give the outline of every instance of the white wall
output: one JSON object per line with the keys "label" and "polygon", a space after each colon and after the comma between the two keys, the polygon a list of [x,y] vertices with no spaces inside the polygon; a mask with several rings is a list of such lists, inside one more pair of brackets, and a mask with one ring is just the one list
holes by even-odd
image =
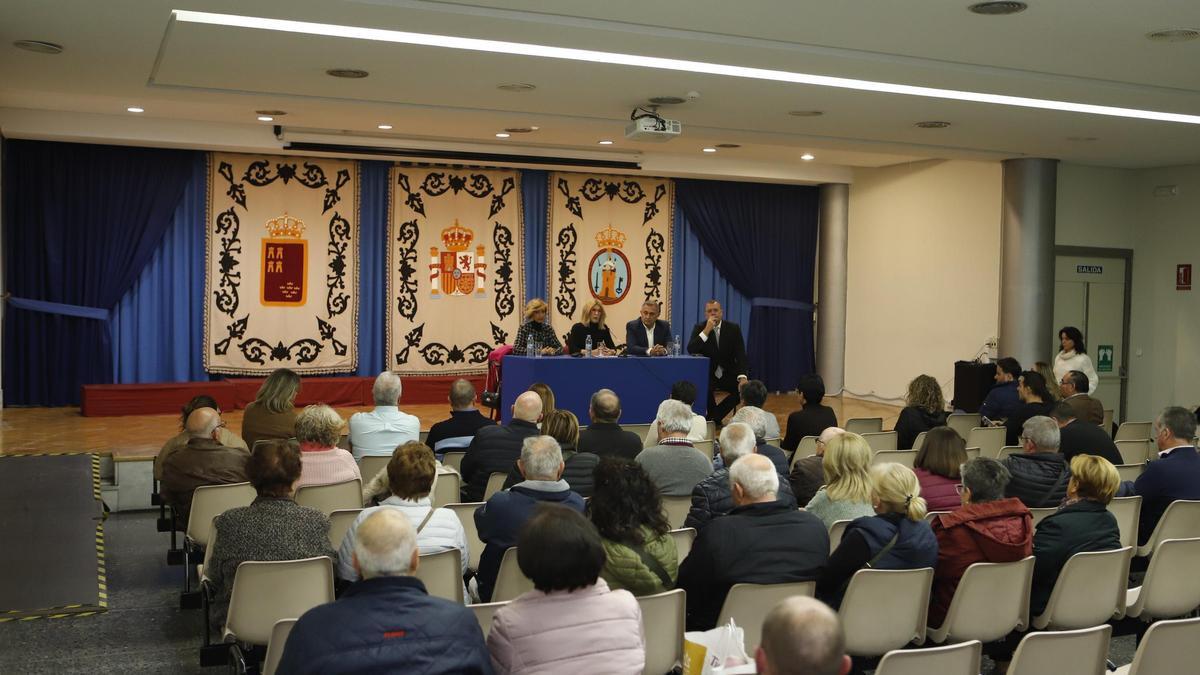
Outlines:
{"label": "white wall", "polygon": [[845,380],[848,394],[882,400],[902,398],[912,377],[924,373],[938,378],[950,400],[954,360],[974,358],[998,332],[1002,169],[998,162],[934,160],[877,169],[857,170],[850,190],[846,361]]}

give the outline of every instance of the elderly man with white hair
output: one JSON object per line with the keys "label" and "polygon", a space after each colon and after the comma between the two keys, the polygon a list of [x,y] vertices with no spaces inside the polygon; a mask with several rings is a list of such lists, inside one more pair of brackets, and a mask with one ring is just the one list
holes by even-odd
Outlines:
{"label": "elderly man with white hair", "polygon": [[419,440],[420,422],[416,416],[402,412],[399,408],[399,402],[402,395],[402,384],[399,376],[389,371],[384,371],[377,376],[372,390],[375,407],[372,411],[356,413],[350,417],[349,429],[351,452],[356,460],[366,456],[390,456],[396,448],[406,442]]}
{"label": "elderly man with white hair", "polygon": [[277,672],[302,675],[369,672],[492,673],[490,658],[478,622],[469,608],[428,594],[422,582],[413,576],[420,564],[415,527],[401,511],[384,509],[373,513],[359,524],[353,552],[353,566],[363,580],[350,585],[337,601],[313,608],[301,616],[289,635]]}
{"label": "elderly man with white hair", "polygon": [[1020,439],[1025,453],[1008,456],[1003,463],[1012,476],[1005,490],[1005,497],[1017,497],[1029,508],[1044,508],[1058,506],[1065,497],[1070,476],[1069,464],[1060,452],[1060,432],[1057,422],[1050,417],[1038,415],[1030,418],[1024,422]]}
{"label": "elderly man with white hair", "polygon": [[688,556],[680,566],[677,587],[685,590],[687,595],[687,630],[707,630],[714,627],[729,590],[736,583],[769,584],[815,580],[828,560],[829,540],[825,526],[818,517],[777,500],[780,478],[769,459],[757,454],[749,454],[736,460],[728,470],[734,507],[727,515],[715,519],[699,533]]}
{"label": "elderly man with white hair", "polygon": [[[755,443],[756,435],[750,426],[741,422],[733,422],[722,429],[719,437],[721,455],[725,466],[715,471],[696,485],[692,492],[692,504],[683,526],[701,530],[714,518],[729,513],[734,506],[729,478],[729,468],[738,458],[757,452]],[[797,502],[787,481],[779,481],[779,500],[793,508],[797,508]]]}
{"label": "elderly man with white hair", "polygon": [[512,418],[509,424],[502,426],[486,426],[479,429],[466,450],[461,463],[461,473],[463,481],[462,498],[464,502],[478,502],[483,500],[489,478],[492,473],[508,473],[513,464],[521,457],[523,442],[528,438],[539,434],[538,424],[543,412],[543,404],[540,395],[532,390],[519,394],[512,407]]}
{"label": "elderly man with white hair", "polygon": [[689,406],[680,401],[666,400],[659,405],[655,423],[658,433],[659,441],[657,445],[642,450],[635,458],[655,483],[663,496],[688,496],[699,482],[711,474],[713,469],[711,460],[703,453],[695,448],[692,442],[687,438],[691,427],[692,410]]}
{"label": "elderly man with white hair", "polygon": [[734,415],[732,421],[746,423],[754,432],[757,453],[768,457],[776,467],[777,472],[785,478],[788,474],[787,459],[786,455],[782,449],[766,442],[767,435],[769,431],[768,418],[774,419],[774,417],[760,408],[747,405],[739,409]]}
{"label": "elderly man with white hair", "polygon": [[561,478],[565,465],[559,443],[552,436],[536,435],[524,439],[517,465],[524,479],[509,489],[494,494],[474,515],[479,537],[485,546],[480,559],[477,581],[481,599],[485,602],[490,601],[501,560],[505,551],[516,544],[519,530],[531,516],[539,503],[553,503],[572,508],[582,513],[585,505],[582,497],[570,489],[568,483]]}

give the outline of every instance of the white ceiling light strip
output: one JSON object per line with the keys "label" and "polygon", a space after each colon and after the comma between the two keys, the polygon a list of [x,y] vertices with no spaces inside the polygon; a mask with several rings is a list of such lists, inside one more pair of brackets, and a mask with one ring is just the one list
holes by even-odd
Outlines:
{"label": "white ceiling light strip", "polygon": [[391,30],[173,9],[174,19],[184,22],[276,31],[504,54],[509,54],[707,74],[867,91],[1118,117],[1200,125],[1200,115],[1193,115],[937,88],[703,62],[502,41],[407,32]]}

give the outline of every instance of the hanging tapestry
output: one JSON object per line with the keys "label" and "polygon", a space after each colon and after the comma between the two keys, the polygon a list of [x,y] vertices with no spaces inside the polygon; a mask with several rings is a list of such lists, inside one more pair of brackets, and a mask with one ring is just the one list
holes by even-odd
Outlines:
{"label": "hanging tapestry", "polygon": [[514,338],[521,319],[518,295],[523,287],[522,202],[519,172],[462,168],[395,166],[391,172],[389,199],[387,359],[390,369],[402,375],[437,375],[480,374],[486,371],[488,352]]}
{"label": "hanging tapestry", "polygon": [[574,323],[583,320],[577,311],[587,300],[599,300],[605,307],[606,321],[615,342],[621,346],[625,338],[625,324],[639,316],[641,305],[649,299],[661,303],[660,319],[669,321],[672,258],[673,182],[668,179],[644,177],[556,173],[551,176],[551,208],[548,232],[548,276],[550,280],[550,319],[557,334],[566,335]]}
{"label": "hanging tapestry", "polygon": [[204,366],[209,373],[263,375],[283,366],[303,374],[352,372],[357,368],[358,208],[358,169],[355,161],[314,158],[212,153],[209,158]]}

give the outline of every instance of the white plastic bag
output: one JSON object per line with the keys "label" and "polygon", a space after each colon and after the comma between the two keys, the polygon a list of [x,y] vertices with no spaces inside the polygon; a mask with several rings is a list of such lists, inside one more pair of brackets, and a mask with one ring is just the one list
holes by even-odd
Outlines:
{"label": "white plastic bag", "polygon": [[[752,661],[745,651],[744,644],[744,631],[731,619],[728,624],[706,631],[693,631],[684,633],[684,650],[683,675],[731,675],[742,672],[754,673]],[[743,669],[749,663],[751,670]]]}

